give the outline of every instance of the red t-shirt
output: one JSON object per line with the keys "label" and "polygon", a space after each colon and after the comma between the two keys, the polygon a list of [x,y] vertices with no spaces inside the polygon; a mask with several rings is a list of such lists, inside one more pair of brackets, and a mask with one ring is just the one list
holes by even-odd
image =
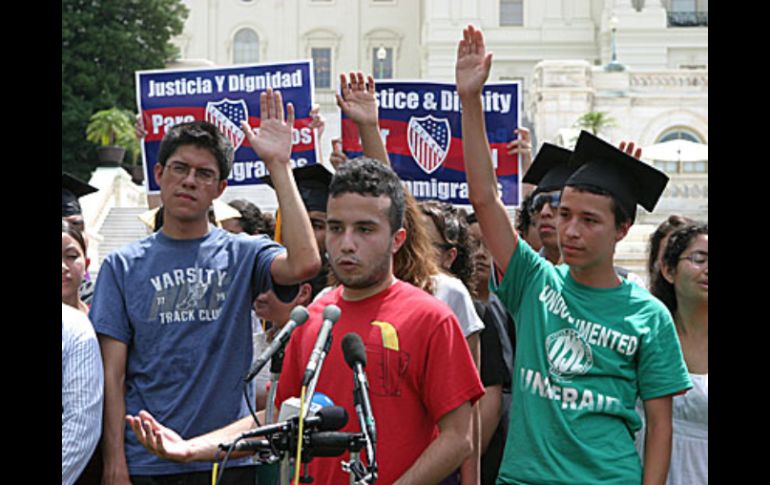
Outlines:
{"label": "red t-shirt", "polygon": [[[323,309],[330,304],[338,305],[342,314],[332,330],[332,345],[322,367],[316,390],[329,396],[336,405],[343,406],[349,414],[348,424],[339,431],[360,432],[353,402],[353,373],[345,362],[341,346],[342,339],[349,332],[358,333],[366,346],[367,358],[366,372],[372,408],[377,428],[377,457],[379,473],[378,484],[391,484],[407,471],[438,434],[438,421],[447,413],[467,401],[474,403],[485,393],[466,341],[456,318],[447,305],[408,283],[398,282],[376,295],[361,301],[349,302],[341,299],[342,287],[330,292],[309,307],[310,317],[307,323],[295,330],[287,347],[277,393],[277,406],[286,399],[300,395],[302,377],[321,325]],[[315,478],[314,485],[348,483],[349,476],[341,470],[340,461],[349,459],[349,453],[339,457],[329,458],[314,458],[310,465],[310,474]]]}

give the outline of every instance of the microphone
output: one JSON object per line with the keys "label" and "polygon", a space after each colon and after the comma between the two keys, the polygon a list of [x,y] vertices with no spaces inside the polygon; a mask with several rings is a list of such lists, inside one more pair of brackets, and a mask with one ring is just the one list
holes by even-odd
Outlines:
{"label": "microphone", "polygon": [[362,431],[364,430],[371,443],[371,448],[366,448],[369,455],[370,462],[374,463],[374,447],[376,443],[376,427],[368,392],[368,382],[364,370],[367,360],[365,347],[360,336],[352,332],[345,335],[342,341],[342,349],[345,360],[348,365],[354,371],[354,400],[356,412],[358,416]]}
{"label": "microphone", "polygon": [[309,315],[305,307],[301,306],[296,306],[290,313],[289,320],[274,338],[268,347],[260,355],[243,381],[247,382],[251,381],[274,355],[281,350],[289,339],[292,332],[295,328],[305,323]]}
{"label": "microphone", "polygon": [[[334,431],[338,430],[346,425],[348,421],[348,415],[346,410],[340,406],[323,407],[313,416],[308,417],[304,420],[305,426],[308,430],[315,429],[319,431]],[[298,426],[298,418],[296,416],[288,420],[270,425],[266,425],[250,431],[242,433],[236,441],[261,436],[288,431],[293,427]],[[227,449],[231,447],[233,443],[219,444],[220,449]],[[236,444],[236,450],[245,451],[249,448],[243,448],[239,450]],[[253,443],[260,443],[259,440],[253,440]],[[244,442],[242,445],[247,446]]]}
{"label": "microphone", "polygon": [[331,337],[331,331],[332,327],[340,317],[341,310],[335,305],[332,304],[325,307],[323,314],[323,322],[313,349],[308,362],[303,378],[302,385],[307,386],[313,378],[318,368],[320,362],[325,355],[328,349],[327,347]]}
{"label": "microphone", "polygon": [[342,455],[346,451],[350,451],[357,452],[361,450],[364,444],[365,439],[362,433],[355,433],[331,431],[321,431],[309,434],[305,447],[311,452],[314,457],[333,457]]}

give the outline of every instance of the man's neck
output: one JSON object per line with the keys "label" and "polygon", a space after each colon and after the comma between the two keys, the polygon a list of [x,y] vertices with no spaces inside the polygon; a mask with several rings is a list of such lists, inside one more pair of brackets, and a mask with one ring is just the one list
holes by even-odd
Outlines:
{"label": "man's neck", "polygon": [[543,245],[542,249],[544,258],[550,262],[555,265],[561,263],[561,253],[557,245],[555,246]]}
{"label": "man's neck", "polygon": [[342,298],[346,301],[360,301],[375,295],[387,289],[394,284],[397,280],[393,274],[391,273],[379,283],[365,288],[350,288],[343,285]]}
{"label": "man's neck", "polygon": [[481,301],[483,302],[487,302],[488,301],[490,296],[490,292],[488,284],[479,285],[480,287],[476,289],[477,298]]}
{"label": "man's neck", "polygon": [[579,268],[574,266],[570,266],[570,273],[574,281],[586,286],[599,289],[607,289],[614,288],[620,285],[621,281],[610,261],[609,265],[604,265],[585,268]]}
{"label": "man's neck", "polygon": [[186,221],[179,221],[168,218],[169,219],[165,220],[161,229],[166,236],[172,239],[179,240],[192,240],[202,238],[208,234],[210,229],[210,224],[208,219],[190,222]]}

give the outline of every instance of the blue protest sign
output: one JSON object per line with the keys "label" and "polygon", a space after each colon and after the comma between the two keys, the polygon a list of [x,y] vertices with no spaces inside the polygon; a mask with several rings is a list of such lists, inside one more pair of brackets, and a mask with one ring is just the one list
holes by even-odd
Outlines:
{"label": "blue protest sign", "polygon": [[311,60],[303,60],[280,63],[243,65],[232,67],[174,70],[136,71],[137,105],[148,135],[141,141],[147,191],[156,194],[159,190],[153,174],[161,140],[170,127],[183,122],[198,120],[206,120],[216,125],[235,147],[235,159],[227,185],[252,185],[261,183],[260,178],[268,174],[265,165],[250,146],[240,125],[241,120],[247,120],[252,128],[258,129],[260,122],[259,95],[269,87],[282,93],[284,104],[293,103],[296,116],[293,133],[292,166],[297,167],[311,165],[321,160],[317,135],[311,127],[309,114],[313,103],[312,89],[313,85]]}

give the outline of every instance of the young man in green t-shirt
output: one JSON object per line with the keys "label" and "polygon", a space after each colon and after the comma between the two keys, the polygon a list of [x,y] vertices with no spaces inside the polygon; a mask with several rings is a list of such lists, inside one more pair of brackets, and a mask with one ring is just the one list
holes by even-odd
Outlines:
{"label": "young man in green t-shirt", "polygon": [[[671,317],[663,305],[645,290],[618,277],[612,266],[616,244],[625,237],[633,221],[637,203],[651,211],[665,187],[668,177],[632,157],[633,145],[623,152],[588,134],[582,133],[570,162],[577,167],[564,186],[557,214],[557,236],[566,264],[555,266],[540,257],[518,236],[500,199],[486,135],[480,95],[491,68],[491,53],[486,53],[482,33],[469,25],[457,50],[456,83],[462,106],[463,148],[471,200],[497,268],[506,275],[497,292],[516,322],[517,347],[514,368],[514,385],[509,432],[498,483],[664,483],[669,466],[671,441],[671,397],[691,387]],[[637,398],[642,398],[648,418],[653,417],[655,431],[647,439],[644,467],[634,449],[634,434],[642,425],[634,409]]]}

